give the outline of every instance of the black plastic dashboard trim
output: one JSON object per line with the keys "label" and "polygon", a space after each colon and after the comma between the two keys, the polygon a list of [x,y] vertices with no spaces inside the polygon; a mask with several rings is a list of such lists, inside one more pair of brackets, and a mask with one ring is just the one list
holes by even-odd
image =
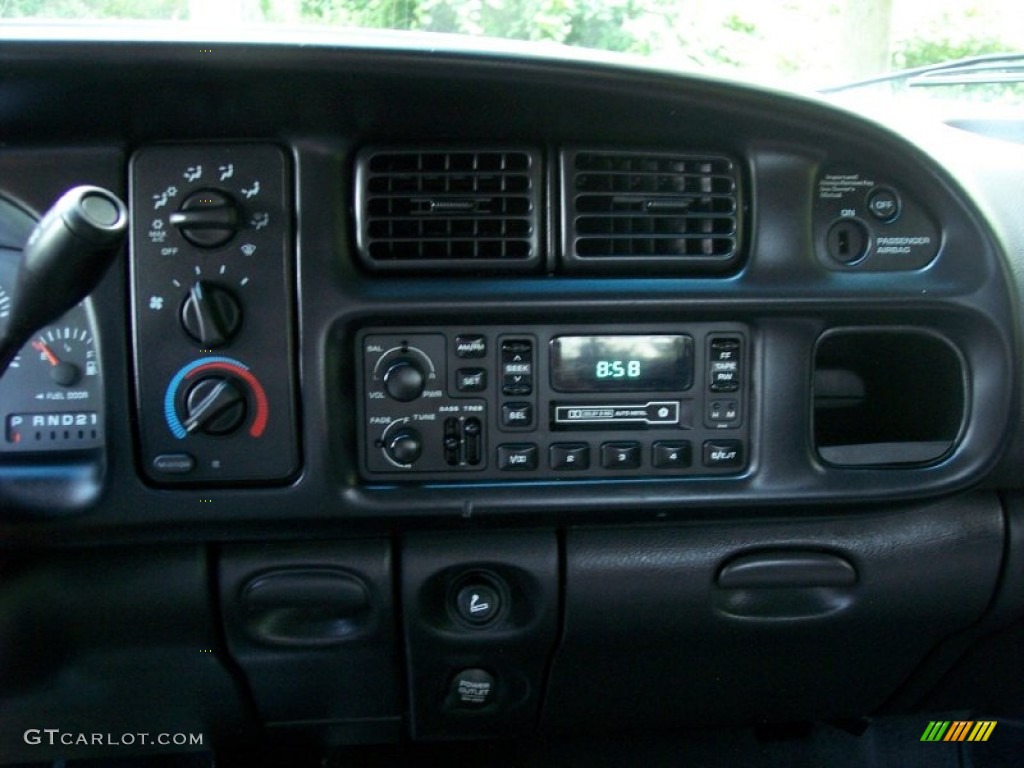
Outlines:
{"label": "black plastic dashboard trim", "polygon": [[[63,527],[0,528],[6,534],[72,539],[84,532],[153,531],[185,524],[195,531],[256,530],[309,522],[378,528],[418,521],[572,519],[578,515],[640,519],[662,515],[744,514],[749,507],[799,510],[827,502],[846,505],[951,494],[984,481],[1011,439],[1019,404],[1016,290],[1007,271],[1004,250],[975,204],[939,162],[889,129],[811,99],[709,79],[580,62],[463,53],[231,44],[207,56],[189,43],[15,42],[0,50],[0,121],[9,145],[0,154],[5,190],[18,200],[46,201],[55,189],[101,164],[108,183],[123,187],[127,151],[158,141],[268,140],[291,148],[296,180],[298,373],[302,395],[303,470],[284,488],[150,489],[135,476],[129,413],[111,418],[109,480],[101,505]],[[354,463],[352,341],[359,328],[403,322],[454,323],[467,315],[501,324],[511,317],[591,323],[609,314],[639,323],[667,317],[733,320],[749,323],[754,332],[752,430],[760,448],[746,474],[735,479],[635,483],[504,486],[412,487],[398,493],[359,484]],[[711,146],[743,159],[752,203],[748,262],[737,274],[725,278],[587,277],[458,278],[373,277],[360,270],[353,253],[351,165],[357,148],[370,143],[463,141],[481,137],[543,145],[549,158],[562,146],[584,144],[648,149]],[[813,341],[828,328],[861,324],[924,327],[948,337],[966,354],[973,384],[972,417],[957,453],[934,467],[891,471],[826,469],[810,456],[800,414],[806,413]],[[815,255],[810,211],[816,174],[825,163],[878,169],[910,186],[921,205],[945,223],[940,255],[927,269],[888,274],[838,273],[822,268]],[[122,270],[100,292],[111,403],[129,403]],[[72,129],[61,116],[84,115]],[[27,170],[47,166],[41,179]],[[546,241],[559,242],[552,226]]]}

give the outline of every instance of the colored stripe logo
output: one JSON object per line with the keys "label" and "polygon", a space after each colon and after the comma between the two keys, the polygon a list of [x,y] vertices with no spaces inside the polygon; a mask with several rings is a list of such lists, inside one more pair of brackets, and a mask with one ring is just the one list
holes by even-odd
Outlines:
{"label": "colored stripe logo", "polygon": [[981,742],[988,741],[998,721],[930,721],[920,740],[931,742],[941,741],[954,742]]}

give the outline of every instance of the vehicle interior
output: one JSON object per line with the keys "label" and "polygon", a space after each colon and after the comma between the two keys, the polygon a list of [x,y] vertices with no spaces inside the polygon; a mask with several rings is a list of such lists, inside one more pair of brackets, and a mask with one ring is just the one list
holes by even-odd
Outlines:
{"label": "vehicle interior", "polygon": [[142,40],[102,29],[41,38],[27,28],[0,41],[0,327],[22,328],[0,387],[0,765],[405,765],[1013,765],[1024,747],[1024,441],[1021,304],[1024,281],[1024,121],[884,119],[816,97],[590,56],[373,36],[336,40]]}

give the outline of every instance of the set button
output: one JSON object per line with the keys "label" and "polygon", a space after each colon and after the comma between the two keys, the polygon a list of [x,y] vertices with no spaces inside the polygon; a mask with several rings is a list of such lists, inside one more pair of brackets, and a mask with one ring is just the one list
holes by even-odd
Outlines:
{"label": "set button", "polygon": [[456,387],[459,392],[481,392],[486,389],[487,383],[486,370],[482,368],[459,368],[456,374]]}

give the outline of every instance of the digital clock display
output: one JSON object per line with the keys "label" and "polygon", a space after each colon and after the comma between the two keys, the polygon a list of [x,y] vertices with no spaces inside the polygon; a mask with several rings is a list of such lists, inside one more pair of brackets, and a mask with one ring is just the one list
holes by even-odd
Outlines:
{"label": "digital clock display", "polygon": [[693,364],[693,338],[687,335],[602,335],[598,336],[563,336],[554,338],[550,343],[551,381],[553,389],[563,392],[634,392],[687,390],[692,384]]}

